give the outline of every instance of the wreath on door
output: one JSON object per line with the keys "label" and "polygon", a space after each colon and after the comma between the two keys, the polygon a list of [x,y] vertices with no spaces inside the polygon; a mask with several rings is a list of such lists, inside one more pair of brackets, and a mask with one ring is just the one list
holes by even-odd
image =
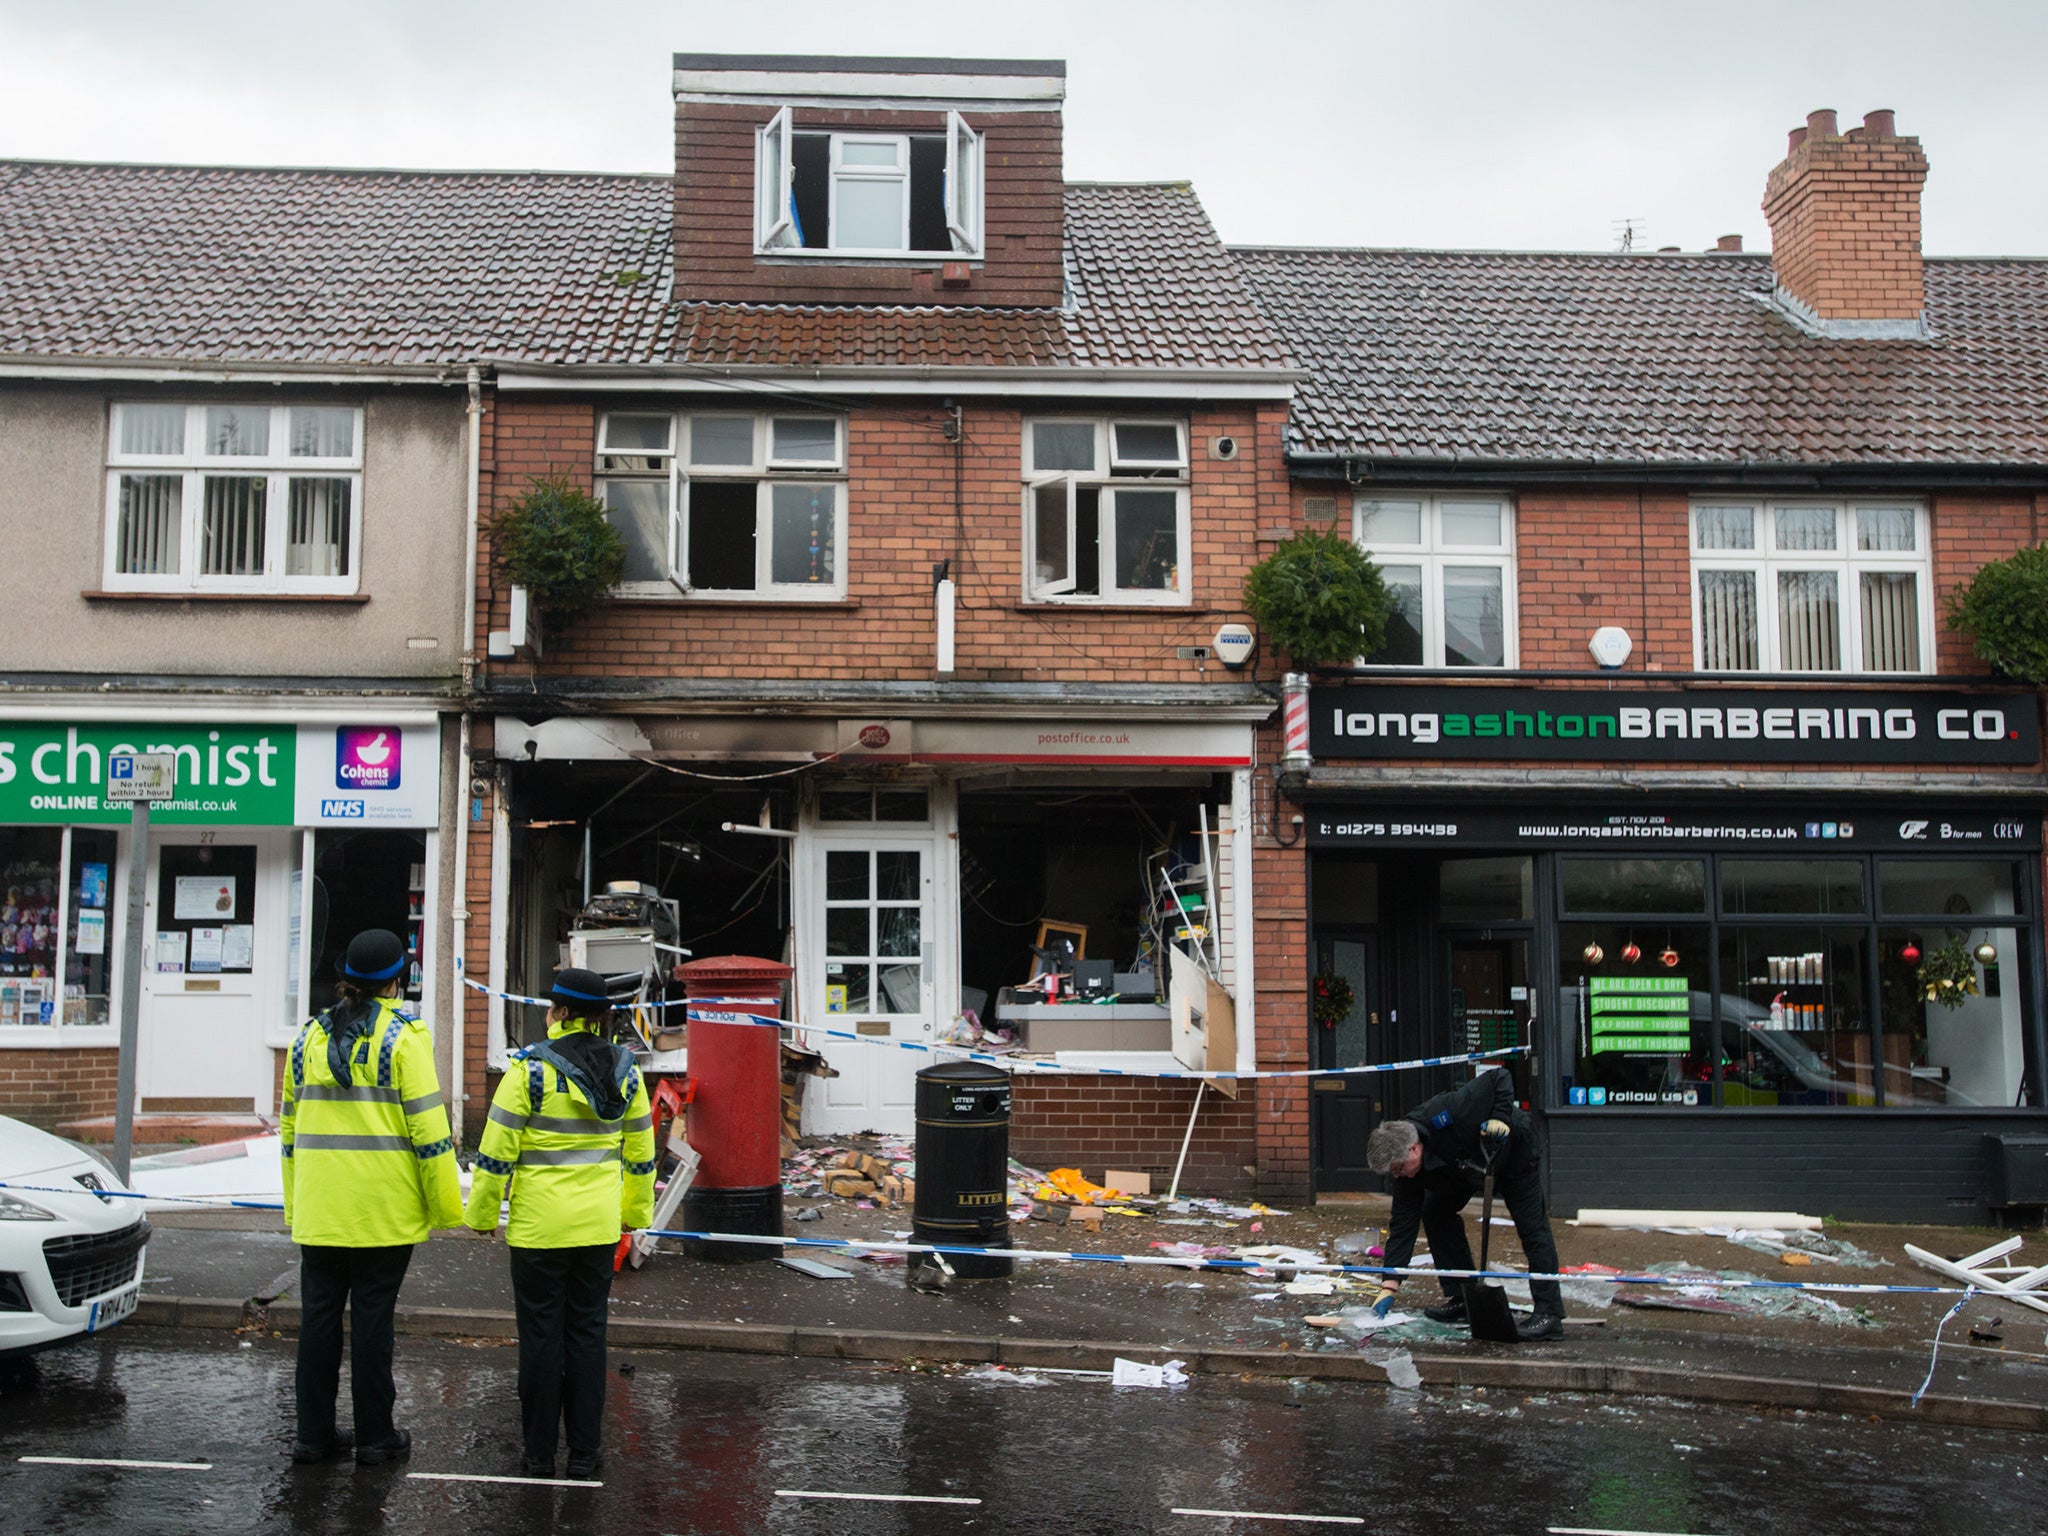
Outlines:
{"label": "wreath on door", "polygon": [[1349,1015],[1353,1007],[1354,993],[1349,981],[1342,975],[1334,972],[1321,972],[1314,976],[1312,983],[1312,1017],[1317,1025],[1325,1029],[1333,1029]]}

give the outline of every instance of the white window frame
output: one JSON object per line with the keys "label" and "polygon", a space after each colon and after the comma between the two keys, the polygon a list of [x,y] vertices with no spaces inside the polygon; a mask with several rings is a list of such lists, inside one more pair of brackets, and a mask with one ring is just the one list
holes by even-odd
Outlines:
{"label": "white window frame", "polygon": [[[599,421],[597,478],[601,482],[667,479],[666,580],[623,582],[614,595],[706,601],[821,602],[844,600],[848,568],[847,418],[813,410],[751,412],[714,408],[672,413],[630,409],[604,415]],[[690,490],[693,483],[728,484],[752,482],[756,487],[754,588],[695,588],[687,580]],[[778,484],[832,487],[834,508],[833,575],[829,584],[778,584],[773,581],[773,497]],[[750,427],[750,459],[745,464],[694,466],[690,464],[692,424],[706,418],[747,422]],[[774,453],[774,422],[793,420],[829,423],[833,429],[833,448],[830,460],[781,458]],[[613,451],[607,446],[611,416],[670,416],[670,448],[664,453],[641,449]],[[628,456],[667,460],[666,471],[630,471],[607,467],[607,458]]]}
{"label": "white window frame", "polygon": [[[1513,496],[1484,492],[1428,492],[1387,489],[1354,496],[1352,508],[1352,538],[1379,565],[1419,565],[1422,575],[1422,659],[1416,663],[1357,663],[1377,670],[1398,671],[1426,668],[1481,673],[1511,670],[1519,666],[1516,506]],[[1445,658],[1444,609],[1444,572],[1447,567],[1488,567],[1501,571],[1503,660],[1496,666],[1448,666]],[[1446,504],[1497,504],[1501,510],[1502,542],[1496,545],[1465,545],[1443,538],[1441,514]],[[1364,523],[1369,508],[1386,503],[1416,503],[1420,505],[1421,539],[1417,543],[1366,542]]]}
{"label": "white window frame", "polygon": [[[247,593],[253,595],[354,595],[361,587],[364,413],[360,407],[303,401],[272,405],[230,400],[196,401],[117,401],[110,411],[103,530],[102,589],[123,592]],[[205,480],[210,475],[265,480],[265,545],[262,572],[241,576],[201,575]],[[174,574],[138,574],[119,571],[121,481],[124,474],[180,475],[179,571]],[[289,482],[295,478],[344,479],[351,484],[346,576],[289,576],[285,572],[289,538]],[[290,417],[293,409],[348,409],[352,416],[352,454],[341,457],[295,457],[290,454]],[[132,408],[156,408],[168,404],[186,411],[182,452],[157,455],[122,453],[123,413]],[[204,453],[206,411],[225,408],[268,415],[269,449],[263,455],[217,456]]]}
{"label": "white window frame", "polygon": [[[1186,606],[1192,601],[1192,535],[1188,461],[1190,434],[1185,419],[1162,417],[1026,416],[1022,436],[1023,596],[1026,601],[1082,605],[1129,605]],[[1115,586],[1116,500],[1118,492],[1172,492],[1176,494],[1176,540],[1175,585],[1170,588],[1121,588]],[[1037,469],[1033,461],[1036,425],[1087,425],[1094,434],[1094,468],[1090,471]],[[1041,487],[1066,485],[1065,578],[1038,579],[1037,494]],[[1077,557],[1076,492],[1085,489],[1098,491],[1098,593],[1074,592]],[[1172,427],[1178,439],[1178,464],[1113,459],[1117,426]]]}
{"label": "white window frame", "polygon": [[[1931,676],[1936,663],[1930,516],[1925,502],[1910,498],[1861,497],[1842,500],[1799,498],[1715,496],[1693,498],[1688,508],[1693,653],[1697,671],[1706,653],[1700,574],[1707,570],[1746,570],[1755,573],[1758,665],[1755,669],[1713,669],[1727,676],[1792,675],[1780,662],[1778,574],[1782,572],[1826,571],[1836,573],[1841,666],[1838,670],[1795,674],[1817,676]],[[1919,665],[1915,670],[1878,670],[1865,665],[1860,576],[1865,573],[1915,575]],[[1837,539],[1832,551],[1777,551],[1776,514],[1779,508],[1832,511]],[[1911,552],[1885,551],[1858,552],[1855,545],[1858,510],[1912,511],[1914,519],[1914,548]],[[1754,515],[1755,548],[1747,550],[1701,550],[1699,512],[1719,507],[1751,509]]]}
{"label": "white window frame", "polygon": [[[894,260],[954,256],[978,259],[983,255],[986,161],[984,140],[956,110],[946,112],[942,197],[950,250],[918,250],[910,247],[911,185],[911,138],[931,135],[815,129],[830,136],[826,170],[828,218],[834,231],[839,228],[838,200],[841,178],[861,180],[896,179],[903,184],[902,243],[893,247],[804,246],[800,240],[794,209],[794,126],[790,108],[784,107],[756,130],[754,241],[755,254],[833,260]],[[844,142],[894,142],[900,146],[899,168],[842,166],[841,153]]]}

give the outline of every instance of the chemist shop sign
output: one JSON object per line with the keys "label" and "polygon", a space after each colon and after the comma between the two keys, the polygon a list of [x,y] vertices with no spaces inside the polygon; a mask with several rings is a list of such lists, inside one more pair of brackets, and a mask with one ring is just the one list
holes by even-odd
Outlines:
{"label": "chemist shop sign", "polygon": [[1569,761],[1605,764],[1649,762],[1781,762],[1819,765],[1910,764],[1969,766],[2035,764],[2041,755],[2034,694],[1939,691],[1780,690],[1430,687],[1339,685],[1310,689],[1310,751],[1317,760]]}
{"label": "chemist shop sign", "polygon": [[432,826],[438,810],[438,728],[375,723],[8,723],[0,722],[0,823],[126,824],[131,808],[104,798],[108,756],[136,752],[169,754],[176,763],[176,796],[152,806],[152,820],[170,825],[299,826],[345,825]]}

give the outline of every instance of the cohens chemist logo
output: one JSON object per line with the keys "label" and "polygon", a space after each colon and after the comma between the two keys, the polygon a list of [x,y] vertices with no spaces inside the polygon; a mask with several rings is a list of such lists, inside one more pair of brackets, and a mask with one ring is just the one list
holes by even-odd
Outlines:
{"label": "cohens chemist logo", "polygon": [[401,783],[402,733],[394,728],[363,726],[337,729],[337,756],[336,783],[339,788],[361,791],[395,790]]}

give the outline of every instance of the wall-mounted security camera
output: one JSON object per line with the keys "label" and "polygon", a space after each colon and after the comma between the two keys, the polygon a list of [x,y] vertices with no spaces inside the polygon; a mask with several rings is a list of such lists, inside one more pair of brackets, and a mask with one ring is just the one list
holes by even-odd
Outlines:
{"label": "wall-mounted security camera", "polygon": [[472,778],[470,782],[470,792],[473,797],[486,797],[491,791],[491,782],[487,777],[479,775]]}
{"label": "wall-mounted security camera", "polygon": [[1588,649],[1597,666],[1606,669],[1620,668],[1632,654],[1632,640],[1627,631],[1617,626],[1603,626],[1595,631],[1589,642]]}
{"label": "wall-mounted security camera", "polygon": [[1209,454],[1212,459],[1220,461],[1230,461],[1236,459],[1239,453],[1239,441],[1234,437],[1226,435],[1212,438],[1209,444]]}
{"label": "wall-mounted security camera", "polygon": [[1241,670],[1251,662],[1256,648],[1256,637],[1250,627],[1237,623],[1222,625],[1213,637],[1212,645],[1217,659],[1229,670]]}

